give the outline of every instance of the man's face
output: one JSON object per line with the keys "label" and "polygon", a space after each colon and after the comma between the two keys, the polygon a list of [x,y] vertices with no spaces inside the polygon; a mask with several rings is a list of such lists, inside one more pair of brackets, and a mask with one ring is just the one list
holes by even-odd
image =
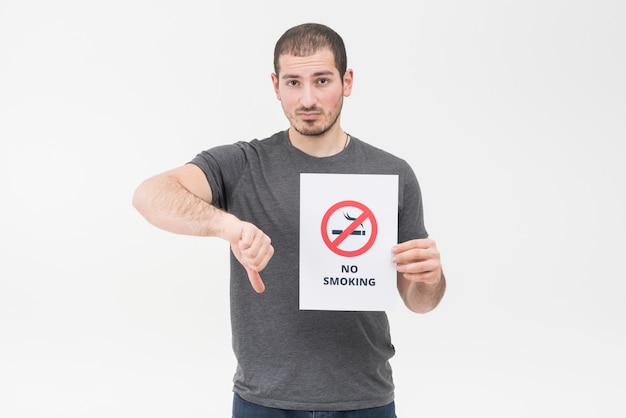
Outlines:
{"label": "man's face", "polygon": [[339,119],[344,97],[350,96],[352,84],[352,70],[348,70],[342,79],[335,65],[333,53],[328,49],[324,49],[306,57],[298,57],[291,55],[280,55],[279,60],[280,75],[272,74],[272,79],[277,97],[280,101],[284,112],[293,128],[302,135],[311,136],[321,135],[329,131]]}

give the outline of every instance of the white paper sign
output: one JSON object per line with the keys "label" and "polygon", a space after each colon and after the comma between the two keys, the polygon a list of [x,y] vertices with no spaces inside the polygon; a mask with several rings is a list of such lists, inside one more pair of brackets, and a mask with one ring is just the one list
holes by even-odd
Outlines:
{"label": "white paper sign", "polygon": [[300,180],[300,310],[376,311],[383,311],[393,307],[397,298],[396,282],[397,272],[395,264],[391,262],[391,248],[397,241],[398,175],[330,174],[302,173]]}

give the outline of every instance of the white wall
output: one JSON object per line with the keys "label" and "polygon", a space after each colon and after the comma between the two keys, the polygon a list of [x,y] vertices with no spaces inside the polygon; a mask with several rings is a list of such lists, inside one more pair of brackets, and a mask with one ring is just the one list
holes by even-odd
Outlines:
{"label": "white wall", "polygon": [[406,158],[413,165],[423,187],[427,226],[441,249],[449,283],[448,295],[437,310],[423,317],[401,310],[390,313],[397,354],[393,361],[396,374],[398,413],[401,418],[467,416],[493,417],[624,416],[625,366],[626,271],[624,257],[626,171],[623,166],[626,131],[626,7],[621,1],[389,1],[372,5],[362,1],[264,2],[143,1],[61,2],[0,0],[0,417],[229,417],[233,367],[228,316],[227,246],[215,240],[176,236],[152,228],[130,206],[132,191],[144,177],[183,163],[210,145],[267,136],[288,126],[269,84],[274,42],[289,26],[311,20],[328,24],[344,35],[356,85],[344,108],[343,126],[352,134]]}

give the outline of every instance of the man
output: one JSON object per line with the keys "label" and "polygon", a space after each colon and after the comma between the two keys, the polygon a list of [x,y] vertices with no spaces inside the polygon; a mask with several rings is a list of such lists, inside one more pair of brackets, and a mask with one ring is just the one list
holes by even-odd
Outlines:
{"label": "man", "polygon": [[146,180],[136,190],[133,202],[138,211],[154,226],[180,234],[220,237],[231,244],[231,309],[233,348],[238,362],[234,382],[233,417],[313,417],[315,411],[331,411],[322,416],[395,418],[392,374],[389,362],[394,353],[385,312],[359,312],[298,310],[299,210],[299,173],[322,173],[395,174],[399,177],[398,244],[389,249],[389,256],[397,266],[397,288],[406,306],[413,311],[423,313],[435,308],[444,294],[445,283],[435,242],[428,238],[423,222],[421,194],[415,175],[407,163],[348,134],[341,128],[340,117],[344,97],[351,95],[354,70],[348,69],[345,49],[342,38],[330,28],[317,24],[303,24],[290,29],[277,41],[274,56],[274,72],[271,77],[276,95],[290,124],[289,128],[266,139],[219,146],[199,154],[189,163]]}

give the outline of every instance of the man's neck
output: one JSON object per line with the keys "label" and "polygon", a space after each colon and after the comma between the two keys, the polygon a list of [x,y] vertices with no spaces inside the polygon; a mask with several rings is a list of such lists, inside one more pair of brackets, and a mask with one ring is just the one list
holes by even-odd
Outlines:
{"label": "man's neck", "polygon": [[312,136],[300,134],[291,127],[288,131],[288,137],[290,142],[294,147],[307,154],[317,158],[327,157],[338,154],[346,148],[351,137],[339,127],[338,129],[334,129],[321,135],[316,135]]}

